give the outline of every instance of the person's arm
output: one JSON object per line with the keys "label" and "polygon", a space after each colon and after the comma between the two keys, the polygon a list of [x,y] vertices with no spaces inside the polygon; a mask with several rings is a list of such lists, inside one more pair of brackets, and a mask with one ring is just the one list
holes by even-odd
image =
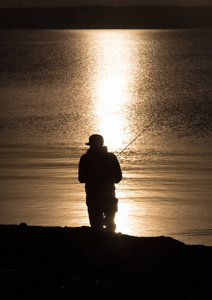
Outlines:
{"label": "person's arm", "polygon": [[120,166],[120,165],[116,156],[114,154],[113,157],[113,167],[114,173],[113,171],[114,177],[114,183],[119,183],[122,179],[122,172]]}
{"label": "person's arm", "polygon": [[78,175],[78,179],[80,183],[85,183],[87,179],[86,164],[84,154],[80,159],[79,164]]}

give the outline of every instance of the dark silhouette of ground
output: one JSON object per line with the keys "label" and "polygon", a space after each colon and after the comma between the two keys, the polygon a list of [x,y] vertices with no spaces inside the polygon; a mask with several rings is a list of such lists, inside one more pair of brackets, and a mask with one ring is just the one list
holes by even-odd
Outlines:
{"label": "dark silhouette of ground", "polygon": [[86,7],[72,7],[50,8],[30,8],[8,9],[0,9],[0,28],[15,28],[42,29],[49,28],[58,29],[62,28],[67,29],[135,29],[156,28],[160,29],[169,28],[212,28],[212,7],[192,7],[146,6],[107,7],[105,6],[88,6]]}
{"label": "dark silhouette of ground", "polygon": [[7,299],[210,299],[212,288],[211,284],[212,280],[212,247],[198,246],[189,246],[168,237],[160,237],[150,238],[129,236],[116,233],[110,233],[104,230],[96,231],[88,227],[75,228],[45,227],[31,227],[24,224],[18,225],[0,225],[0,299]]}

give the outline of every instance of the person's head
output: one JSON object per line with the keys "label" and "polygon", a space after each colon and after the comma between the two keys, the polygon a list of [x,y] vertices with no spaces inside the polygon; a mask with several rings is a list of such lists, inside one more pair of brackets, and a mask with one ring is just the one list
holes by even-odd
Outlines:
{"label": "person's head", "polygon": [[104,145],[104,140],[102,136],[98,134],[94,134],[89,137],[89,142],[85,144],[88,145],[92,148],[96,148],[101,147]]}

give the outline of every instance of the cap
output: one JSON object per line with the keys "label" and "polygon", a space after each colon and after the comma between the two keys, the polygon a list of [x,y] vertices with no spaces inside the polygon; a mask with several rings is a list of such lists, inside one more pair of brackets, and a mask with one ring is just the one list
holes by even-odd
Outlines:
{"label": "cap", "polygon": [[86,143],[86,145],[95,146],[103,146],[104,142],[104,140],[102,136],[97,134],[94,134],[89,137],[89,141],[90,142]]}

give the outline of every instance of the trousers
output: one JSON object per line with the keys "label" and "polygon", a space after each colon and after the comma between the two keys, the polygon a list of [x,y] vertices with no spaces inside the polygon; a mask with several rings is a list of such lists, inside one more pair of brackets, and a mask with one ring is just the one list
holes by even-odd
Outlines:
{"label": "trousers", "polygon": [[111,231],[115,231],[116,227],[115,220],[115,215],[118,210],[118,200],[115,196],[115,190],[108,192],[97,192],[87,193],[86,198],[86,203],[88,208],[88,212],[90,224],[92,228],[97,229],[105,228]]}

